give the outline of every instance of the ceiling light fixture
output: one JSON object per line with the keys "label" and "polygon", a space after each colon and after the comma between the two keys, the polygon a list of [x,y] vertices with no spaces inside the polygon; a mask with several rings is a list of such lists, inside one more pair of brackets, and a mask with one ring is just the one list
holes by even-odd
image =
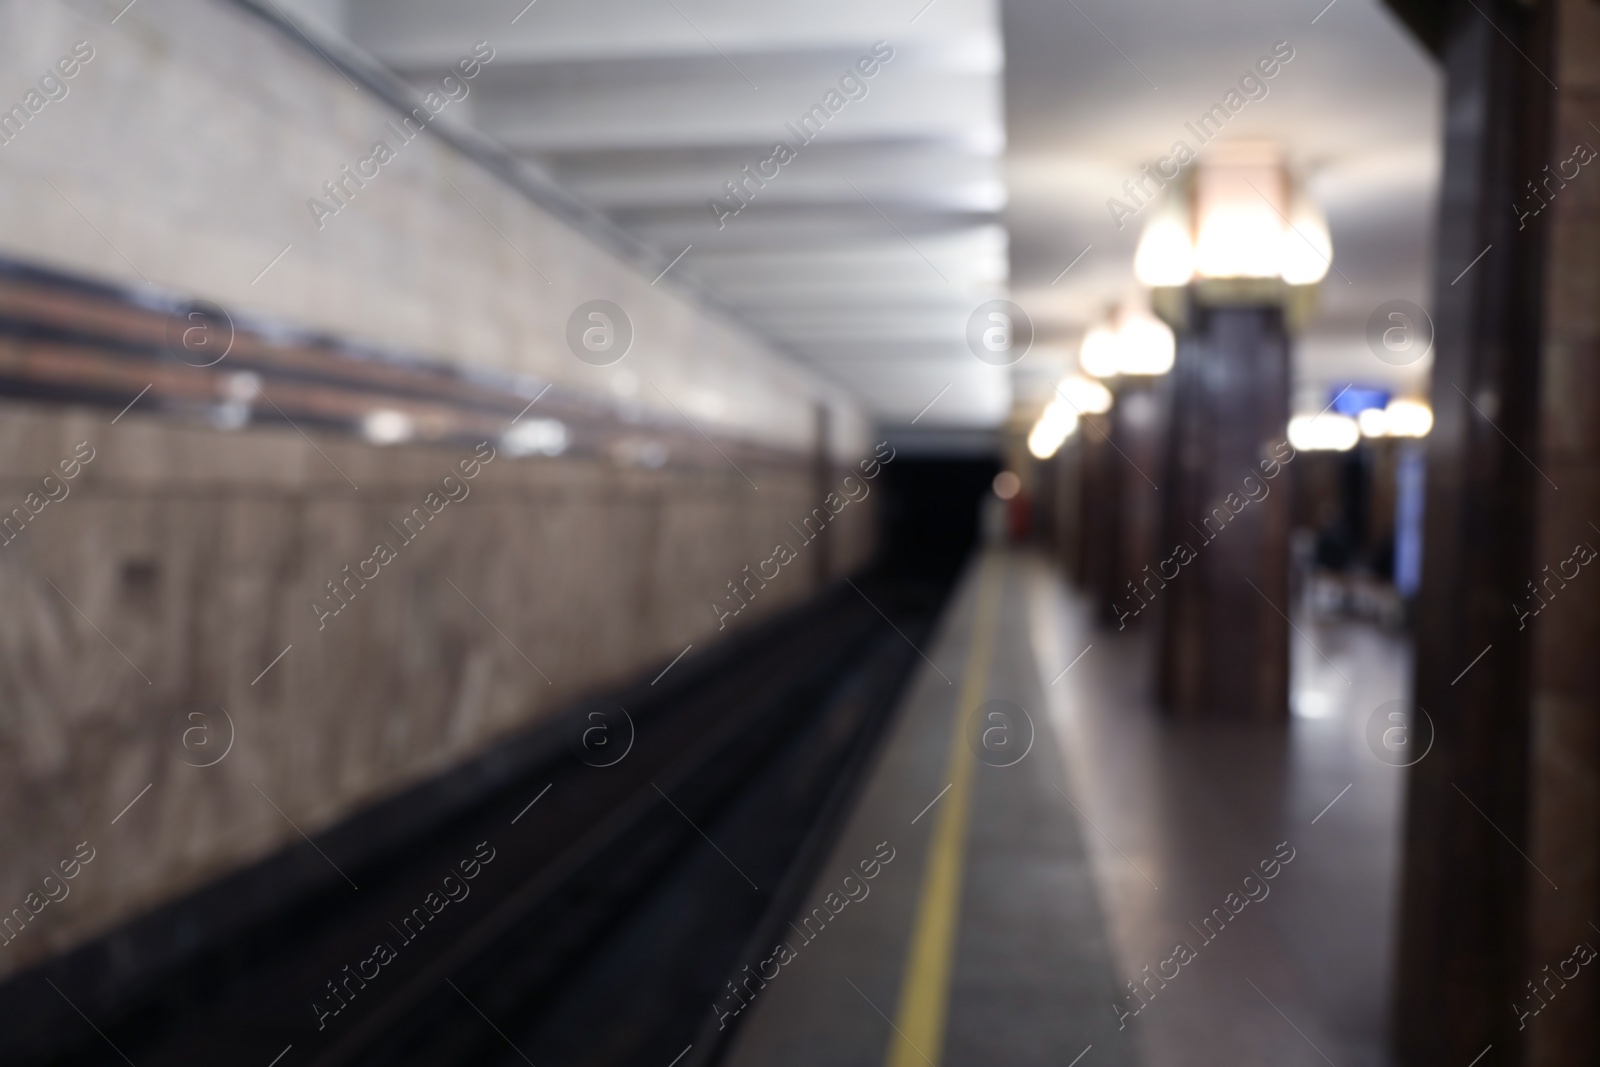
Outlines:
{"label": "ceiling light fixture", "polygon": [[1349,451],[1360,441],[1361,433],[1357,420],[1348,416],[1327,412],[1317,415],[1302,415],[1291,418],[1288,425],[1287,434],[1290,444],[1298,451]]}
{"label": "ceiling light fixture", "polygon": [[1426,437],[1431,430],[1433,422],[1431,408],[1425,403],[1413,400],[1397,399],[1389,402],[1385,409],[1371,408],[1361,411],[1358,417],[1361,434],[1368,438],[1385,437],[1416,438]]}
{"label": "ceiling light fixture", "polygon": [[1314,201],[1290,178],[1275,144],[1241,142],[1216,146],[1211,157],[1196,172],[1182,195],[1173,196],[1149,217],[1142,232],[1134,260],[1135,274],[1142,285],[1155,288],[1183,286],[1195,279],[1281,279],[1291,286],[1317,284],[1330,270],[1333,250],[1326,219]]}
{"label": "ceiling light fixture", "polygon": [[1141,308],[1125,312],[1118,328],[1118,370],[1124,375],[1158,376],[1168,373],[1174,365],[1176,346],[1174,331],[1168,325]]}
{"label": "ceiling light fixture", "polygon": [[1102,414],[1109,411],[1113,403],[1113,396],[1110,390],[1093,378],[1080,375],[1075,375],[1063,380],[1057,387],[1059,393],[1074,410],[1081,414]]}
{"label": "ceiling light fixture", "polygon": [[1109,324],[1100,324],[1089,329],[1083,339],[1079,353],[1079,364],[1085,374],[1095,378],[1106,378],[1115,376],[1119,371],[1118,340],[1115,330]]}
{"label": "ceiling light fixture", "polygon": [[1050,459],[1076,430],[1080,417],[1059,395],[1049,403],[1036,421],[1027,438],[1027,446],[1031,455],[1040,461]]}
{"label": "ceiling light fixture", "polygon": [[1289,217],[1289,226],[1283,231],[1280,275],[1288,285],[1310,285],[1321,281],[1331,268],[1332,252],[1331,236],[1324,215],[1310,199],[1301,195]]}
{"label": "ceiling light fixture", "polygon": [[1109,316],[1112,321],[1094,326],[1085,335],[1080,347],[1079,364],[1085,374],[1093,378],[1103,379],[1119,375],[1136,376],[1159,376],[1170,371],[1175,362],[1176,340],[1172,328],[1139,305],[1126,305]]}
{"label": "ceiling light fixture", "polygon": [[1188,220],[1182,212],[1168,208],[1153,215],[1141,234],[1134,260],[1135,274],[1140,283],[1148,287],[1172,287],[1186,285],[1194,276],[1194,250],[1188,227]]}

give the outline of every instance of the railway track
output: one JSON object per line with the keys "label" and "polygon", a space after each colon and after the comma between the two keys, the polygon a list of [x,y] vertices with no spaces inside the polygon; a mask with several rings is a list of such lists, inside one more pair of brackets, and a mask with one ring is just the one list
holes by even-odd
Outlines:
{"label": "railway track", "polygon": [[[36,1022],[0,1036],[0,1062],[35,1064],[256,1064],[277,1067],[545,1064],[713,1064],[733,1031],[718,1028],[712,1006],[730,977],[786,923],[823,858],[911,668],[947,590],[941,583],[875,577],[772,621],[649,684],[585,704],[557,722],[317,837],[338,875],[303,845],[0,988],[0,1012]],[[100,1030],[65,1010],[43,979],[50,977]],[[186,916],[198,946],[182,950]],[[141,952],[159,964],[128,965]]]}

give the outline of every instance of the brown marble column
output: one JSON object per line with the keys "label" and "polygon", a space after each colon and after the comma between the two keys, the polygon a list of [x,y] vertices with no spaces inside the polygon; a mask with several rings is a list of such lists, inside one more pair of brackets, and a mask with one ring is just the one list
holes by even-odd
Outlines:
{"label": "brown marble column", "polygon": [[1082,478],[1083,464],[1081,434],[1073,434],[1049,463],[1055,482],[1056,516],[1056,538],[1052,547],[1054,554],[1074,583],[1082,584],[1083,501]]}
{"label": "brown marble column", "polygon": [[1158,481],[1165,442],[1169,406],[1162,378],[1128,377],[1110,383],[1116,398],[1110,413],[1083,417],[1077,434],[1083,457],[1080,482],[1082,503],[1081,553],[1085,590],[1095,602],[1102,620],[1121,629],[1151,621],[1154,612],[1146,610],[1134,584],[1143,567],[1155,565],[1161,514]]}
{"label": "brown marble column", "polygon": [[[1600,561],[1579,567],[1576,561],[1600,548],[1600,344],[1600,135],[1591,122],[1600,123],[1600,8],[1588,0],[1561,0],[1554,7],[1554,42],[1547,71],[1561,90],[1551,95],[1550,147],[1541,162],[1556,180],[1550,184],[1548,206],[1525,224],[1540,229],[1546,255],[1537,462],[1559,490],[1535,481],[1535,545],[1529,573],[1548,605],[1527,622],[1532,645],[1529,858],[1561,889],[1553,892],[1538,873],[1524,870],[1530,927],[1520,982],[1573,969],[1570,960],[1579,941],[1600,950],[1600,866]],[[1600,1062],[1600,972],[1600,959],[1582,966],[1578,979],[1552,984],[1547,1005],[1525,1023],[1526,1064],[1534,1067]]]}
{"label": "brown marble column", "polygon": [[[1147,567],[1153,570],[1158,562],[1163,514],[1160,481],[1170,422],[1170,389],[1168,376],[1150,377],[1123,377],[1116,382],[1112,438],[1117,446],[1118,469],[1122,482],[1118,567],[1116,593],[1122,605],[1138,605],[1135,592],[1145,592],[1139,584]],[[1157,612],[1146,608],[1139,617],[1142,622],[1154,623]]]}
{"label": "brown marble column", "polygon": [[1479,1067],[1524,1063],[1524,1038],[1513,1009],[1527,977],[1527,913],[1565,899],[1531,869],[1528,859],[1529,665],[1534,646],[1520,629],[1511,602],[1532,572],[1534,515],[1554,491],[1535,466],[1545,227],[1519,227],[1512,205],[1546,162],[1547,116],[1551,101],[1548,7],[1489,0],[1452,0],[1440,25],[1446,79],[1445,144],[1432,315],[1435,325],[1432,401],[1436,420],[1428,445],[1423,584],[1418,601],[1415,697],[1437,731],[1431,752],[1410,770],[1402,875],[1396,1029],[1403,1062],[1417,1067],[1470,1062],[1492,1045]]}
{"label": "brown marble column", "polygon": [[1288,415],[1288,343],[1281,308],[1264,300],[1233,301],[1225,291],[1191,293],[1188,334],[1180,340],[1173,382],[1172,439],[1164,472],[1165,510],[1153,592],[1162,609],[1159,690],[1164,706],[1177,717],[1255,722],[1284,722],[1288,711],[1288,526],[1292,454],[1283,437]]}
{"label": "brown marble column", "polygon": [[1030,520],[1029,543],[1047,552],[1052,552],[1060,537],[1058,525],[1057,472],[1059,453],[1050,460],[1040,461],[1033,458],[1020,444],[1018,450],[1026,472],[1023,479],[1024,491],[1029,494],[1029,514]]}
{"label": "brown marble column", "polygon": [[1082,461],[1080,525],[1082,586],[1102,620],[1114,620],[1111,606],[1116,597],[1122,557],[1120,548],[1123,481],[1120,468],[1122,463],[1113,446],[1112,416],[1108,413],[1101,415],[1084,415],[1076,435],[1080,440]]}

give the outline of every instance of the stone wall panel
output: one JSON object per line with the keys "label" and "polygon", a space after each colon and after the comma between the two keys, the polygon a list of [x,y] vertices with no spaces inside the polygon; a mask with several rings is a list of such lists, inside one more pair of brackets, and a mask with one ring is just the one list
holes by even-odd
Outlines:
{"label": "stone wall panel", "polygon": [[[0,809],[1,903],[14,907],[50,867],[87,839],[98,852],[61,905],[51,905],[0,953],[0,973],[12,972],[287,845],[407,785],[439,772],[595,692],[655,673],[692,642],[697,650],[816,591],[808,554],[791,527],[820,502],[809,460],[746,469],[759,491],[731,468],[632,469],[592,459],[514,458],[502,452],[408,544],[391,529],[471,449],[454,444],[381,448],[330,435],[261,427],[230,433],[132,412],[112,426],[104,412],[0,402],[0,500],[21,502],[49,466],[89,439],[96,458],[0,552]],[[398,555],[321,629],[309,603],[384,539]],[[784,541],[801,554],[720,629],[710,604]],[[866,562],[875,498],[849,506],[828,529],[835,577]],[[217,749],[182,748],[188,710],[207,712]],[[196,767],[226,742],[220,707],[233,727],[232,749],[214,766]],[[330,465],[337,464],[361,487],[355,491]]]}

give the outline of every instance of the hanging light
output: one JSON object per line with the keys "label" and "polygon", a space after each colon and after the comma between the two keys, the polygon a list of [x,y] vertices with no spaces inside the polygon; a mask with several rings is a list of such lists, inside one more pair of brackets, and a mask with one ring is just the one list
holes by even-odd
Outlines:
{"label": "hanging light", "polygon": [[1176,345],[1174,333],[1168,325],[1137,304],[1125,306],[1109,315],[1111,322],[1099,324],[1087,331],[1080,348],[1079,363],[1086,376],[1102,379],[1120,375],[1151,376],[1166,374],[1174,366]]}
{"label": "hanging light", "polygon": [[1360,441],[1361,431],[1356,419],[1349,416],[1328,412],[1316,415],[1302,415],[1291,418],[1288,425],[1287,434],[1290,444],[1298,451],[1349,451]]}
{"label": "hanging light", "polygon": [[1031,455],[1040,460],[1049,460],[1078,427],[1078,414],[1059,395],[1047,405],[1028,435],[1027,446]]}
{"label": "hanging light", "polygon": [[1285,282],[1292,285],[1309,285],[1320,281],[1331,267],[1332,245],[1325,217],[1319,208],[1308,198],[1302,195],[1298,197],[1289,218],[1289,225],[1283,230],[1279,272]]}
{"label": "hanging light", "polygon": [[1118,335],[1109,325],[1101,324],[1093,327],[1085,334],[1079,353],[1079,363],[1084,373],[1095,378],[1105,378],[1114,376],[1119,372]]}
{"label": "hanging light", "polygon": [[1390,402],[1386,410],[1386,419],[1389,436],[1421,438],[1428,435],[1431,430],[1434,420],[1431,408],[1424,402],[1397,399]]}
{"label": "hanging light", "polygon": [[1143,230],[1136,251],[1134,263],[1135,274],[1140,283],[1148,287],[1183,286],[1192,279],[1194,272],[1194,252],[1187,221],[1182,212],[1172,206],[1157,211]]}
{"label": "hanging light", "polygon": [[1168,325],[1142,309],[1125,312],[1117,331],[1118,372],[1127,375],[1162,375],[1171,370],[1175,361],[1175,335]]}
{"label": "hanging light", "polygon": [[1281,261],[1281,223],[1268,205],[1235,202],[1217,206],[1202,217],[1196,242],[1195,259],[1198,274],[1210,278],[1270,278],[1278,275]]}
{"label": "hanging light", "polygon": [[1287,179],[1277,147],[1268,143],[1240,142],[1217,145],[1196,173],[1194,189],[1196,271],[1208,278],[1272,278],[1280,274],[1283,222],[1287,201]]}
{"label": "hanging light", "polygon": [[1184,195],[1171,196],[1151,212],[1139,239],[1134,261],[1135,276],[1150,288],[1183,286],[1196,276],[1208,279],[1281,279],[1289,285],[1311,285],[1321,280],[1331,267],[1332,243],[1325,217],[1313,201],[1292,183],[1276,144],[1256,142],[1234,142],[1212,146],[1209,158],[1198,167]]}
{"label": "hanging light", "polygon": [[1386,410],[1381,408],[1367,408],[1360,411],[1356,417],[1361,435],[1368,438],[1382,437],[1389,435],[1389,428]]}
{"label": "hanging light", "polygon": [[1383,409],[1370,408],[1360,412],[1358,419],[1362,435],[1368,437],[1395,437],[1418,438],[1427,436],[1432,429],[1433,417],[1430,407],[1425,403],[1413,400],[1394,399]]}
{"label": "hanging light", "polygon": [[1057,391],[1075,411],[1081,414],[1102,414],[1110,410],[1113,400],[1112,392],[1095,379],[1080,375],[1074,375],[1062,381],[1057,387]]}

